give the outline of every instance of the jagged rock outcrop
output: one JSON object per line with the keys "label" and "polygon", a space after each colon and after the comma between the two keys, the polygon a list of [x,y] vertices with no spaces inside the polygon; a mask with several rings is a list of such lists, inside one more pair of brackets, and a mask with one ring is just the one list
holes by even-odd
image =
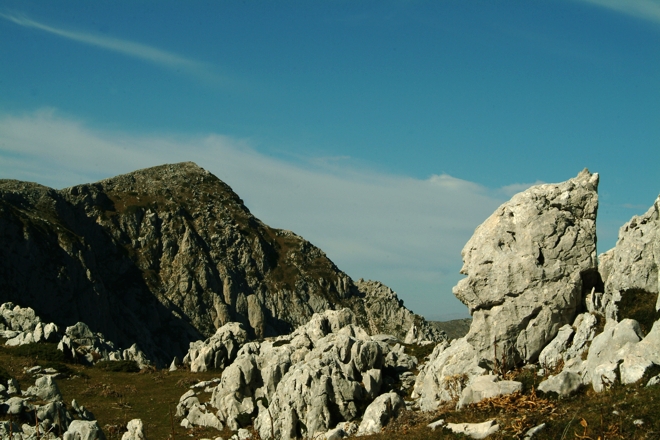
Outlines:
{"label": "jagged rock outcrop", "polygon": [[[543,351],[539,358],[541,365],[552,368],[563,361],[563,370],[561,374],[551,377],[539,385],[539,390],[550,388],[554,391],[570,377],[572,390],[577,384],[591,387],[598,392],[605,391],[616,383],[629,384],[638,382],[660,365],[660,327],[657,310],[658,281],[658,251],[660,247],[660,224],[658,217],[660,197],[646,214],[634,217],[620,229],[616,247],[599,256],[599,272],[605,284],[595,286],[586,299],[586,305],[589,312],[579,315],[571,327],[565,326]],[[597,334],[597,321],[606,321],[603,329]]]}
{"label": "jagged rock outcrop", "polygon": [[232,363],[236,357],[239,348],[248,341],[248,335],[242,324],[238,323],[228,323],[218,329],[214,335],[204,341],[198,341],[191,343],[188,352],[184,358],[183,363],[189,365],[192,372],[206,371],[209,369],[223,369]]}
{"label": "jagged rock outcrop", "polygon": [[[224,370],[219,384],[213,388],[210,402],[201,403],[194,388],[183,395],[177,407],[177,415],[183,417],[182,426],[202,425],[212,418],[216,426],[228,425],[233,431],[253,423],[262,438],[307,438],[337,428],[338,423],[353,421],[360,417],[369,403],[377,399],[385,385],[390,389],[405,386],[406,379],[417,364],[417,359],[404,353],[400,344],[387,342],[393,338],[371,337],[357,324],[356,316],[349,308],[314,315],[308,323],[289,334],[259,342],[249,342],[241,347],[232,363]],[[379,417],[381,425],[397,411],[402,401],[393,398],[387,401],[397,405],[386,414],[373,415],[374,420]],[[331,435],[340,435],[338,430]],[[217,409],[214,414],[209,408]]]}
{"label": "jagged rock outcrop", "polygon": [[[25,392],[21,393],[14,378],[9,380],[7,388],[0,384],[0,417],[9,417],[11,422],[0,422],[0,439],[10,439],[9,432],[13,433],[11,440],[25,440],[37,438],[71,440],[101,440],[106,439],[93,414],[73,400],[70,411],[62,400],[58,386],[54,379],[58,372],[52,369],[42,369],[39,365],[26,370],[26,372],[38,375],[34,385],[29,387]],[[42,374],[42,371],[48,371],[53,374]],[[55,433],[62,433],[56,437]],[[74,420],[75,417],[82,420]]]}
{"label": "jagged rock outcrop", "polygon": [[656,311],[660,310],[660,302],[657,297],[660,287],[660,196],[644,215],[634,217],[620,228],[618,240],[614,248],[599,256],[599,269],[604,285],[604,291],[600,293],[594,292],[592,300],[594,310],[604,314],[609,319],[620,320],[626,318],[627,308],[636,303],[645,302],[650,302]]}
{"label": "jagged rock outcrop", "polygon": [[[129,346],[136,342],[149,358],[168,364],[174,356],[183,357],[192,342],[209,337],[227,322],[241,322],[252,337],[258,338],[288,333],[309,320],[314,313],[347,306],[355,311],[360,324],[371,332],[382,333],[393,324],[385,318],[395,317],[423,329],[423,319],[403,311],[396,295],[383,296],[369,287],[364,291],[330,261],[322,251],[292,232],[270,228],[254,217],[230,188],[216,177],[192,163],[181,163],[142,170],[94,183],[56,190],[36,184],[0,179],[0,302],[13,301],[32,308],[41,316],[62,326],[85,322],[119,346]],[[409,325],[392,332],[400,339],[405,338]]]}
{"label": "jagged rock outcrop", "polygon": [[424,341],[432,341],[436,342],[446,338],[445,334],[419,316],[404,307],[403,302],[392,289],[377,281],[367,281],[360,279],[354,284],[364,299],[354,311],[356,315],[365,318],[360,320],[360,324],[372,335],[380,333],[394,335],[406,343],[418,343]]}
{"label": "jagged rock outcrop", "polygon": [[[464,264],[461,273],[468,275],[454,287],[454,294],[468,306],[473,317],[469,332],[465,337],[437,345],[427,363],[422,366],[414,386],[413,395],[420,409],[427,411],[435,410],[441,402],[457,399],[487,371],[500,370],[524,363],[534,363],[563,326],[573,323],[587,293],[598,284],[595,225],[597,206],[598,175],[585,170],[564,183],[538,185],[516,195],[497,209],[475,232],[462,251]],[[575,331],[565,327],[560,339],[544,355],[543,362],[556,363],[564,358],[579,357],[594,334],[595,319],[582,317],[578,338]],[[562,351],[569,346],[575,346],[570,355]]]}
{"label": "jagged rock outcrop", "polygon": [[464,265],[460,272],[468,276],[454,288],[454,294],[469,307],[473,320],[467,340],[477,352],[478,361],[481,365],[492,367],[497,362],[508,366],[535,361],[541,351],[563,325],[571,323],[575,317],[586,293],[590,291],[597,279],[596,240],[596,224],[598,175],[584,170],[577,177],[562,183],[538,185],[518,194],[497,209],[475,232],[462,251]]}
{"label": "jagged rock outcrop", "polygon": [[23,308],[10,302],[0,305],[0,336],[7,338],[5,345],[15,346],[47,342],[58,343],[57,348],[72,359],[84,364],[92,364],[102,360],[131,360],[136,362],[139,368],[144,368],[152,364],[152,363],[135,343],[127,349],[121,350],[111,341],[106,341],[102,333],[94,333],[85,323],[80,322],[66,328],[63,335],[54,323],[44,324],[32,308]]}

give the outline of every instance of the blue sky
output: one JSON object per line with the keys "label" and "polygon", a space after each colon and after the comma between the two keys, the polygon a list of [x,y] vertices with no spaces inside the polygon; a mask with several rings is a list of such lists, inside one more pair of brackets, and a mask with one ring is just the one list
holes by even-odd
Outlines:
{"label": "blue sky", "polygon": [[467,316],[466,308],[450,294],[461,266],[460,251],[476,226],[514,193],[536,182],[559,182],[575,176],[584,166],[600,174],[599,253],[613,247],[619,227],[633,215],[646,212],[660,191],[660,0],[442,1],[223,1],[211,2],[101,1],[0,1],[0,178],[17,178],[60,188],[167,162],[193,160],[230,184],[254,214],[270,225],[295,231],[323,249],[350,277],[378,279],[396,290],[409,308],[434,320]]}

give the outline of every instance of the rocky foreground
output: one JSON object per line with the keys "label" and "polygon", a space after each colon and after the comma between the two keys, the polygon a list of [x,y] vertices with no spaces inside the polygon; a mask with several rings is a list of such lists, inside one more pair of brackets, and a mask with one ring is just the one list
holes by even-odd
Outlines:
{"label": "rocky foreground", "polygon": [[[489,401],[491,406],[504,399],[538,402],[536,393],[551,398],[568,399],[586,389],[605,394],[614,387],[640,383],[652,388],[660,384],[659,264],[660,256],[660,197],[644,216],[636,216],[621,228],[616,248],[596,257],[596,227],[598,175],[584,170],[575,178],[559,184],[538,185],[511,198],[480,226],[463,250],[463,278],[453,291],[468,307],[473,317],[468,334],[450,342],[445,338],[434,339],[423,322],[406,324],[410,311],[365,302],[370,295],[388,298],[384,305],[397,301],[394,293],[379,283],[345,281],[356,290],[343,291],[337,303],[313,314],[289,333],[259,332],[258,320],[247,318],[219,322],[212,335],[189,342],[182,357],[171,356],[170,370],[185,369],[195,372],[218,371],[218,379],[195,384],[180,397],[176,410],[177,423],[189,430],[201,427],[235,431],[234,438],[290,439],[297,438],[334,439],[378,433],[406,413],[432,414],[449,404],[465,411]],[[117,343],[81,323],[64,328],[54,323],[43,324],[32,309],[5,303],[1,309],[0,329],[8,343],[17,345],[59,340],[58,348],[81,362],[122,361],[149,363],[157,361],[158,350],[120,349]],[[81,422],[94,423],[79,405],[57,406],[56,384],[46,371],[33,387],[22,394],[11,379],[0,393],[0,413],[38,422],[42,433],[49,430],[51,438],[103,438],[103,433],[77,434]],[[503,430],[495,418],[475,423],[448,423],[436,419],[427,428],[484,439]],[[20,438],[30,438],[32,426],[0,421],[0,433],[5,439],[9,430]],[[521,421],[516,438],[542,437],[546,424],[525,427]],[[145,438],[141,421],[130,421],[123,440]],[[416,344],[434,347],[429,357],[417,359],[408,349]],[[522,373],[539,379],[538,386],[530,391],[517,379]],[[373,314],[375,310],[389,322],[380,324]],[[545,400],[547,408],[562,404]],[[58,424],[62,437],[50,428]],[[611,430],[611,438],[626,438]],[[302,265],[297,275],[306,273]],[[316,286],[328,283],[319,279]]]}

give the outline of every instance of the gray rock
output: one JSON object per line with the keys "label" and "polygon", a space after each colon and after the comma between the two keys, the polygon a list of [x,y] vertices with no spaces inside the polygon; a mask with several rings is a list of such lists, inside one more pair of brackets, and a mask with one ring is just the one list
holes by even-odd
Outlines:
{"label": "gray rock", "polygon": [[188,363],[192,372],[197,372],[206,371],[209,369],[221,369],[231,364],[234,360],[241,346],[248,341],[248,335],[242,324],[235,322],[231,322],[218,329],[214,335],[204,341],[198,341],[191,343],[187,354],[184,359],[184,363]]}
{"label": "gray rock", "polygon": [[449,344],[445,342],[438,344],[430,356],[428,362],[421,367],[413,389],[412,397],[417,400],[421,411],[435,411],[441,403],[454,400],[459,398],[464,388],[474,377],[481,376],[487,371],[483,368],[478,366],[476,352],[469,342],[464,338],[454,340]]}
{"label": "gray rock", "polygon": [[78,404],[74,398],[71,403],[71,408],[74,413],[79,419],[84,420],[90,421],[95,420],[94,415],[83,406]]}
{"label": "gray rock", "polygon": [[561,397],[566,397],[576,392],[582,385],[582,379],[579,374],[568,371],[563,371],[555,376],[550,376],[538,385],[538,391],[545,393],[555,393]]}
{"label": "gray rock", "polygon": [[398,394],[391,392],[382,395],[375,399],[367,408],[358,429],[357,436],[379,433],[389,420],[397,416],[399,411],[405,406],[403,400]]}
{"label": "gray rock", "polygon": [[204,406],[200,405],[194,405],[190,410],[186,418],[192,426],[209,427],[214,428],[218,430],[222,430],[224,426],[217,416],[211,412],[208,412]]}
{"label": "gray rock", "polygon": [[62,401],[62,396],[56,383],[50,375],[46,375],[36,379],[35,385],[28,388],[26,392],[27,395],[38,397],[40,399],[46,401]]}
{"label": "gray rock", "polygon": [[[659,292],[660,280],[659,276],[660,256],[660,197],[658,197],[651,208],[643,215],[634,217],[620,228],[618,240],[615,247],[599,257],[600,263],[599,271],[603,280],[605,289],[604,295],[600,300],[600,310],[605,309],[605,314],[611,319],[620,320],[618,304],[627,295],[653,295]],[[660,309],[660,298],[655,306],[656,311]]]}
{"label": "gray rock", "polygon": [[127,427],[127,432],[123,433],[122,440],[146,440],[146,437],[144,433],[144,426],[142,420],[138,419],[133,419],[128,422]]}
{"label": "gray rock", "polygon": [[598,201],[597,192],[598,176],[585,169],[577,177],[562,183],[538,185],[516,195],[479,226],[462,251],[464,265],[460,272],[468,276],[454,287],[454,294],[469,307],[473,320],[467,340],[474,348],[480,365],[493,367],[497,361],[511,366],[521,362],[527,363],[535,361],[543,348],[552,340],[563,325],[572,323],[582,298],[583,289],[589,291],[597,279],[596,238],[595,224]]}
{"label": "gray rock", "polygon": [[[5,439],[18,440],[22,440],[22,434],[21,436],[22,431],[21,427],[13,421],[0,421],[0,438]],[[12,437],[10,437],[10,433],[13,433]]]}
{"label": "gray rock", "polygon": [[492,420],[481,423],[456,423],[458,424],[448,423],[445,427],[456,434],[462,434],[474,439],[483,439],[495,433],[499,430],[499,426],[494,419]]}
{"label": "gray rock", "polygon": [[631,346],[637,344],[642,338],[641,330],[637,321],[630,319],[625,319],[619,323],[609,322],[602,333],[596,336],[591,343],[586,361],[582,367],[584,383],[592,383],[592,373],[602,364],[616,363],[617,365],[623,358],[625,352],[620,350],[626,346]]}
{"label": "gray rock", "polygon": [[542,350],[539,356],[539,363],[543,368],[553,369],[558,365],[560,361],[563,361],[564,353],[569,346],[575,333],[571,325],[567,324],[560,328],[558,333],[554,339]]}
{"label": "gray rock", "polygon": [[136,343],[128,348],[122,351],[122,359],[135,361],[140,369],[143,369],[153,364],[147,357],[145,353],[140,349]]}
{"label": "gray rock", "polygon": [[57,426],[60,432],[65,432],[72,420],[71,414],[68,412],[64,403],[60,401],[57,401],[36,407],[37,417],[38,419],[46,429],[57,432],[55,429]]}
{"label": "gray rock", "polygon": [[598,365],[593,371],[591,375],[592,385],[596,392],[601,392],[611,388],[617,381],[619,366],[619,362],[605,362],[605,363]]}
{"label": "gray rock", "polygon": [[500,380],[498,376],[492,375],[487,375],[474,378],[470,384],[463,390],[458,405],[458,409],[467,405],[479,402],[485,399],[522,391],[523,386],[521,382],[504,380]]}
{"label": "gray rock", "polygon": [[91,421],[73,420],[67,430],[63,435],[63,440],[104,440],[106,438],[97,421]]}
{"label": "gray rock", "polygon": [[[364,297],[364,317],[360,317],[360,324],[372,334],[383,333],[393,335],[409,344],[414,343],[420,343],[425,340],[438,342],[447,339],[446,334],[433,326],[422,317],[413,313],[404,307],[402,302],[394,291],[380,282],[376,281],[367,281],[360,279],[355,284],[356,288]],[[358,312],[358,316],[363,314]]]}
{"label": "gray rock", "polygon": [[4,414],[11,416],[16,416],[20,417],[26,411],[30,411],[34,408],[25,398],[15,396],[8,399],[2,405]]}
{"label": "gray rock", "polygon": [[14,378],[10,378],[7,382],[7,392],[9,395],[16,394],[20,394],[21,392],[19,383]]}

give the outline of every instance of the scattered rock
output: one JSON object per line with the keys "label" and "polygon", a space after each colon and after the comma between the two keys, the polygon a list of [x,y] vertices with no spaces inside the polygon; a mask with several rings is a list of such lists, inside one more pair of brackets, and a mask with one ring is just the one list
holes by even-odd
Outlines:
{"label": "scattered rock", "polygon": [[523,386],[521,382],[504,380],[500,380],[498,376],[492,375],[486,375],[474,378],[470,384],[463,390],[458,405],[459,409],[467,405],[479,402],[485,399],[522,391]]}
{"label": "scattered rock", "polygon": [[555,393],[561,397],[566,397],[571,395],[577,391],[582,385],[582,378],[578,374],[568,371],[563,371],[555,376],[550,376],[538,385],[538,391],[545,393]]}
{"label": "scattered rock", "polygon": [[105,440],[105,435],[99,426],[97,421],[91,421],[73,420],[67,430],[63,435],[63,440]]}
{"label": "scattered rock", "polygon": [[389,420],[397,416],[400,409],[405,406],[403,400],[398,394],[392,392],[383,394],[376,398],[367,408],[358,429],[357,436],[366,435],[379,433]]}
{"label": "scattered rock", "polygon": [[445,427],[456,434],[462,434],[475,439],[483,439],[499,430],[499,425],[493,420],[480,423],[456,423],[458,424],[448,423]]}
{"label": "scattered rock", "polygon": [[192,372],[206,371],[209,369],[223,369],[233,362],[240,347],[248,341],[248,335],[242,324],[235,322],[231,322],[218,329],[214,335],[204,341],[191,342],[189,350],[183,361],[185,364],[189,364]]}
{"label": "scattered rock", "polygon": [[122,440],[146,440],[146,436],[144,434],[144,429],[143,422],[139,419],[133,419],[127,423],[127,432],[123,433]]}
{"label": "scattered rock", "polygon": [[34,396],[42,400],[51,402],[52,401],[62,401],[62,396],[56,383],[50,375],[46,375],[36,379],[35,385],[28,388],[26,395]]}

